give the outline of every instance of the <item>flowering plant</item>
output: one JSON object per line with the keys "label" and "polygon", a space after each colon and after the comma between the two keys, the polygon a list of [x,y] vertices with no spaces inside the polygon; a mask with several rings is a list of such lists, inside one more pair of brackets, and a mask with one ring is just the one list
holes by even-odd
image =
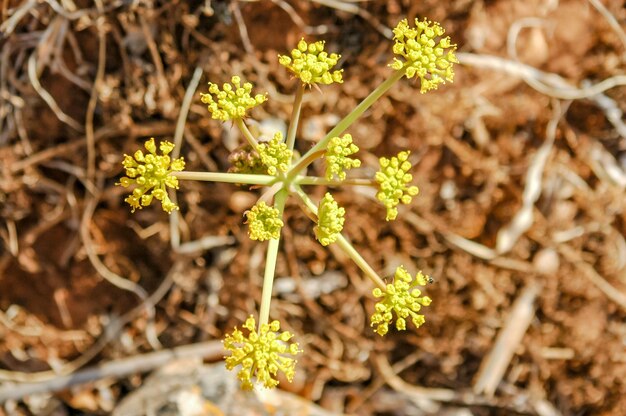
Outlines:
{"label": "flowering plant", "polygon": [[[416,286],[423,286],[431,280],[420,271],[414,278],[402,265],[397,268],[392,284],[384,281],[341,233],[346,217],[346,210],[338,205],[330,192],[317,204],[302,188],[311,185],[360,185],[378,188],[376,196],[386,208],[386,221],[395,220],[399,214],[398,205],[410,203],[419,190],[412,183],[410,151],[403,151],[389,158],[381,156],[379,171],[370,179],[348,178],[347,171],[360,166],[361,161],[353,157],[359,150],[350,134],[342,134],[378,99],[403,77],[420,79],[420,93],[435,89],[440,85],[453,80],[456,48],[438,23],[416,20],[413,28],[403,19],[394,30],[394,60],[389,66],[395,71],[346,116],[320,141],[303,155],[299,157],[293,152],[304,93],[314,84],[343,83],[343,70],[335,69],[341,55],[325,52],[325,42],[308,43],[302,38],[289,55],[278,55],[279,63],[299,80],[288,130],[285,139],[279,131],[268,142],[260,142],[247,127],[245,119],[250,111],[267,100],[267,94],[253,94],[254,85],[235,76],[221,87],[210,82],[208,92],[201,97],[213,119],[234,123],[247,141],[247,150],[234,152],[229,160],[234,164],[228,173],[200,172],[185,172],[183,158],[172,159],[168,156],[174,145],[165,141],[159,145],[160,156],[153,138],[146,142],[147,156],[139,149],[133,156],[125,155],[123,163],[126,173],[119,183],[122,187],[137,186],[125,200],[134,210],[150,205],[155,198],[169,214],[178,208],[167,195],[167,188],[178,189],[179,180],[217,181],[241,184],[268,186],[268,190],[259,201],[246,212],[250,239],[268,242],[262,296],[258,322],[251,315],[242,327],[249,332],[247,336],[237,328],[225,337],[224,346],[231,354],[225,358],[227,368],[241,367],[238,373],[243,388],[252,389],[256,381],[269,388],[276,386],[279,370],[290,381],[294,375],[297,354],[301,352],[298,343],[292,342],[293,334],[280,331],[280,322],[269,320],[272,289],[283,221],[283,212],[288,196],[298,198],[305,213],[315,221],[314,236],[324,246],[335,244],[346,253],[375,285],[372,294],[378,299],[371,317],[371,327],[382,337],[393,323],[398,330],[406,330],[408,318],[417,328],[425,321],[420,309],[432,302]],[[307,176],[307,166],[323,157],[327,167],[324,177]]]}

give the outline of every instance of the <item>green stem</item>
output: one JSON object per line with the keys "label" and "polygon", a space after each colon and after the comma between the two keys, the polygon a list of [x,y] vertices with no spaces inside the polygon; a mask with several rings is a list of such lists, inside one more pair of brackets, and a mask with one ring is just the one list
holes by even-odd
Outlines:
{"label": "green stem", "polygon": [[257,150],[258,146],[258,143],[250,131],[247,127],[243,119],[239,118],[235,119],[235,123],[243,135],[254,150]]}
{"label": "green stem", "polygon": [[[348,257],[350,257],[355,263],[373,283],[382,289],[386,289],[386,284],[375,271],[366,261],[343,235],[339,234],[336,243]],[[295,185],[294,187],[295,191],[305,204],[309,210],[310,210],[317,216],[318,211],[317,206],[299,186]]]}
{"label": "green stem", "polygon": [[309,165],[314,161],[324,155],[324,151],[320,149],[320,151],[312,153],[306,153],[309,156],[300,158],[297,163],[292,166],[287,173],[285,181],[287,183],[291,183],[298,174]]}
{"label": "green stem", "polygon": [[[273,282],[274,278],[280,239],[281,238],[269,240],[266,258],[266,262],[264,276],[261,303],[259,317],[259,331],[261,326],[269,322],[270,305],[272,296]],[[288,193],[287,189],[282,189],[276,194],[274,207],[279,210],[279,217],[282,218],[285,204]]]}
{"label": "green stem", "polygon": [[349,178],[344,180],[329,180],[325,178],[312,176],[300,176],[295,178],[294,183],[301,185],[316,185],[339,186],[345,185],[366,186],[370,186],[377,187],[378,185],[376,181],[372,179],[353,178]]}
{"label": "green stem", "polygon": [[343,235],[339,234],[336,243],[355,263],[372,281],[376,285],[381,289],[385,289],[386,285],[385,283],[376,272],[365,260],[352,245]]}
{"label": "green stem", "polygon": [[289,149],[292,150],[294,149],[295,141],[302,105],[303,98],[305,90],[305,86],[301,81],[298,88],[298,89],[294,98],[293,108],[288,131],[286,139],[286,143]]}
{"label": "green stem", "polygon": [[344,131],[362,115],[368,108],[394,85],[404,75],[404,71],[394,71],[393,75],[387,79],[374,90],[356,107],[345,117],[319,142],[304,155],[303,155],[301,159],[305,159],[312,153],[325,149],[329,140],[340,135]]}
{"label": "green stem", "polygon": [[209,172],[180,171],[182,172],[173,172],[172,175],[177,177],[180,180],[189,180],[204,181],[219,182],[243,184],[256,185],[270,185],[276,182],[277,180],[276,176],[257,174],[245,174],[231,173]]}

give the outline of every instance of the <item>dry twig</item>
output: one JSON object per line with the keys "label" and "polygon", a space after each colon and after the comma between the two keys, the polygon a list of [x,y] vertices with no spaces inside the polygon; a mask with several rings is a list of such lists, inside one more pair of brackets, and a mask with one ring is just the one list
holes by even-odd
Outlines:
{"label": "dry twig", "polygon": [[165,295],[169,290],[173,283],[173,274],[180,273],[184,265],[181,261],[174,264],[157,289],[144,302],[122,316],[116,319],[112,319],[98,340],[77,358],[72,361],[65,363],[60,367],[55,370],[49,370],[31,373],[4,370],[0,370],[0,380],[4,381],[24,383],[37,383],[42,382],[71,374],[89,362],[100,353],[101,350],[112,340],[116,338],[123,327],[134,320],[140,313],[144,312],[146,308],[153,308]]}
{"label": "dry twig", "polygon": [[18,400],[30,395],[57,392],[74,386],[112,377],[118,379],[134,374],[146,372],[162,366],[174,360],[181,359],[201,358],[209,360],[216,360],[221,358],[223,354],[223,347],[221,341],[208,341],[195,344],[181,346],[166,350],[137,355],[103,363],[68,375],[62,375],[39,382],[16,384],[6,384],[0,386],[0,403],[10,400]]}
{"label": "dry twig", "polygon": [[501,381],[509,364],[515,353],[534,315],[534,303],[540,289],[540,286],[536,284],[530,284],[517,299],[513,305],[510,313],[503,327],[500,331],[492,349],[482,362],[472,390],[479,394],[485,394],[489,397],[492,397]]}

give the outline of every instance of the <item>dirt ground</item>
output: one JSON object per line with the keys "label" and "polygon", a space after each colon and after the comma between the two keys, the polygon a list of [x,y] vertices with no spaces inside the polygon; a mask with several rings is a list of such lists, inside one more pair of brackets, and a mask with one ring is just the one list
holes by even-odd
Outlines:
{"label": "dirt ground", "polygon": [[[178,193],[180,241],[198,243],[178,253],[172,249],[169,217],[155,206],[132,214],[123,201],[125,189],[113,186],[122,174],[121,158],[149,137],[172,140],[183,100],[195,70],[201,77],[188,114],[181,152],[190,170],[227,171],[229,154],[238,144],[234,129],[211,119],[199,96],[209,81],[221,83],[240,73],[271,98],[251,118],[276,127],[287,121],[296,83],[279,65],[275,56],[291,49],[301,37],[326,40],[327,50],[341,52],[345,83],[310,91],[304,104],[298,149],[304,152],[390,74],[391,46],[389,31],[400,19],[426,16],[441,23],[458,47],[460,61],[454,82],[422,96],[414,82],[401,81],[349,130],[361,150],[362,174],[372,175],[379,157],[409,148],[415,161],[413,175],[421,193],[393,222],[384,222],[384,209],[367,189],[345,187],[333,194],[347,212],[344,233],[380,275],[390,276],[400,263],[429,274],[436,281],[425,290],[433,300],[423,327],[380,337],[369,329],[372,285],[340,250],[323,248],[313,237],[313,225],[295,202],[288,203],[271,316],[297,335],[303,349],[294,382],[279,387],[336,414],[383,415],[626,415],[626,124],[626,8],[620,0],[293,1],[2,0],[0,34],[0,395],[20,382],[47,382],[80,369],[158,350],[220,339],[257,310],[261,296],[265,245],[249,240],[243,216],[262,191],[225,184],[183,182]],[[104,378],[51,394],[3,402],[0,414],[107,414],[143,382],[145,373]],[[320,198],[326,190],[319,186],[312,194]]]}

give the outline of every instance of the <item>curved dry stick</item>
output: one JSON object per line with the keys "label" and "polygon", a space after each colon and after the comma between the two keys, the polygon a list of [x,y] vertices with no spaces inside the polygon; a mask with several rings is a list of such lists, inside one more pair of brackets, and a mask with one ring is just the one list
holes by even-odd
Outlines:
{"label": "curved dry stick", "polygon": [[164,94],[168,100],[171,96],[169,86],[165,73],[163,62],[147,22],[143,15],[139,13],[139,20],[146,43],[156,70],[156,76],[160,94]]}
{"label": "curved dry stick", "polygon": [[[451,389],[439,388],[430,388],[412,385],[408,383],[398,376],[386,357],[382,354],[375,354],[374,360],[379,371],[387,384],[396,391],[424,406],[434,407],[436,412],[439,408],[436,403],[456,403],[465,406],[482,406],[492,408],[499,408],[508,410],[523,414],[536,414],[534,399],[530,398],[522,401],[517,401],[495,398],[488,398],[484,396],[465,391],[456,391]],[[553,412],[552,415],[561,415],[557,412]],[[544,401],[539,400],[544,404]]]}
{"label": "curved dry stick", "polygon": [[237,1],[233,1],[235,2],[231,2],[231,10],[235,19],[237,23],[242,43],[247,54],[254,55],[254,48],[252,45],[249,37],[247,28]]}
{"label": "curved dry stick", "polygon": [[622,310],[626,311],[626,295],[613,286],[596,271],[594,267],[581,259],[580,255],[567,245],[560,245],[557,249],[565,258],[569,262],[582,272],[583,275],[589,280],[603,293],[612,301],[614,302],[622,308]]}
{"label": "curved dry stick", "polygon": [[602,93],[614,87],[626,85],[626,75],[619,75],[608,78],[598,83],[582,88],[574,87],[563,78],[556,74],[544,72],[528,65],[518,62],[495,56],[460,52],[457,56],[461,64],[483,68],[488,68],[502,71],[521,78],[530,86],[540,92],[552,97],[568,100],[572,100],[588,98]]}
{"label": "curved dry stick", "polygon": [[186,345],[170,349],[127,357],[97,365],[71,374],[58,376],[44,381],[4,386],[0,386],[0,403],[9,400],[18,400],[33,394],[51,393],[66,389],[73,386],[92,382],[106,378],[121,378],[134,374],[149,371],[162,366],[174,360],[198,358],[213,360],[220,359],[223,355],[223,346],[221,341],[208,341],[195,344]]}
{"label": "curved dry stick", "polygon": [[526,181],[522,196],[522,206],[514,215],[509,223],[498,231],[496,238],[496,253],[501,255],[510,251],[521,236],[532,226],[534,219],[533,209],[542,192],[542,176],[556,136],[556,130],[559,122],[569,107],[569,103],[562,109],[559,101],[553,99],[553,115],[546,128],[546,139],[532,158],[525,177]]}
{"label": "curved dry stick", "polygon": [[93,182],[95,178],[95,166],[96,158],[94,130],[93,120],[98,99],[98,90],[104,76],[105,65],[106,61],[106,34],[103,26],[105,22],[103,12],[102,0],[95,0],[98,11],[100,15],[96,20],[99,46],[98,51],[98,61],[96,74],[87,108],[87,112],[85,122],[85,129],[87,144],[87,181]]}
{"label": "curved dry stick", "polygon": [[101,337],[93,344],[79,357],[72,361],[66,363],[56,370],[48,370],[32,373],[4,370],[0,370],[0,380],[7,381],[25,383],[35,383],[53,379],[60,376],[64,376],[72,373],[92,360],[109,342],[115,338],[123,326],[135,319],[139,313],[143,312],[147,307],[151,308],[162,299],[169,290],[173,283],[173,274],[179,272],[182,267],[182,263],[175,263],[170,270],[163,281],[155,291],[141,304],[119,318],[112,321],[105,329]]}
{"label": "curved dry stick", "polygon": [[76,130],[83,133],[83,128],[81,124],[61,110],[56,101],[48,91],[43,88],[37,76],[36,51],[34,51],[30,56],[28,60],[28,73],[29,79],[35,90],[55,114],[59,120]]}
{"label": "curved dry stick", "polygon": [[328,27],[325,25],[311,26],[306,24],[302,18],[291,5],[287,2],[283,0],[270,0],[288,14],[291,19],[305,34],[312,35],[319,35],[324,34],[328,32]]}
{"label": "curved dry stick", "polygon": [[123,290],[128,291],[133,293],[143,301],[147,298],[147,293],[142,287],[135,283],[112,272],[104,265],[95,251],[89,230],[89,225],[100,195],[95,195],[87,201],[82,218],[80,228],[80,234],[87,253],[88,258],[98,273],[106,280],[113,285]]}
{"label": "curved dry stick", "polygon": [[123,290],[132,292],[142,300],[148,316],[148,323],[146,327],[146,337],[149,343],[153,348],[157,349],[161,347],[154,325],[155,312],[154,307],[146,302],[147,296],[147,292],[139,285],[118,275],[107,268],[101,260],[93,248],[93,242],[88,227],[99,199],[99,193],[94,189],[86,199],[86,204],[81,221],[80,228],[80,235],[89,260],[98,273],[106,280],[113,285]]}
{"label": "curved dry stick", "polygon": [[[174,135],[174,148],[171,157],[174,159],[178,158],[180,155],[184,133],[184,129],[193,97],[198,87],[202,74],[202,67],[198,66],[195,69],[182,101]],[[174,210],[169,216],[170,234],[170,240],[173,251],[177,251],[180,247],[180,240],[179,223],[180,219],[178,210]],[[168,190],[169,196],[173,203],[178,205],[177,195],[174,190]]]}
{"label": "curved dry stick", "polygon": [[38,4],[38,0],[30,0],[25,3],[16,10],[13,15],[0,25],[0,39],[5,38],[12,34],[16,27],[23,18]]}
{"label": "curved dry stick", "polygon": [[[626,48],[626,34],[613,14],[598,0],[589,0],[589,1],[607,21],[611,27],[615,32],[625,48]],[[626,52],[624,52],[624,56],[626,59]]]}
{"label": "curved dry stick", "polygon": [[381,34],[388,39],[392,39],[394,35],[390,28],[383,24],[368,11],[355,4],[352,4],[336,0],[312,0],[315,2],[331,8],[344,11],[348,13],[358,15],[371,25]]}
{"label": "curved dry stick", "polygon": [[[95,133],[95,141],[110,138],[122,136],[130,137],[171,134],[173,129],[169,122],[165,121],[159,121],[142,124],[138,124],[129,126],[105,126],[99,129]],[[60,144],[54,147],[49,147],[28,157],[12,163],[8,171],[13,174],[17,173],[31,166],[39,164],[46,160],[73,152],[86,145],[86,138],[82,137],[73,141]]]}

